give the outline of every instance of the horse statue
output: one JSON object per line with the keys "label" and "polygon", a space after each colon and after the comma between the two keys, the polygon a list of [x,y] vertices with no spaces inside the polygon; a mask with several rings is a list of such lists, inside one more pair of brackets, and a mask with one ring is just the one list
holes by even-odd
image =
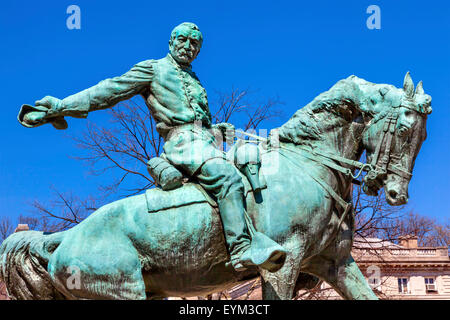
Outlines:
{"label": "horse statue", "polygon": [[[366,172],[362,181],[366,194],[375,195],[383,187],[387,202],[393,206],[405,204],[408,199],[408,187],[416,157],[426,136],[426,119],[431,110],[431,97],[425,94],[421,82],[415,87],[408,72],[402,90],[388,84],[375,84],[354,76],[343,79],[297,112],[282,126],[272,130],[266,142],[260,143],[261,155],[260,180],[263,186],[255,192],[246,179],[246,208],[254,229],[262,232],[282,245],[288,252],[281,268],[272,272],[254,267],[237,273],[230,265],[217,204],[193,180],[169,192],[158,188],[102,206],[79,224],[69,230],[53,233],[27,231],[11,234],[0,246],[0,274],[12,299],[159,299],[172,296],[199,296],[229,289],[240,282],[261,276],[263,299],[291,299],[296,290],[314,285],[316,278],[325,281],[345,299],[377,299],[351,255],[355,227],[352,205],[352,182],[356,183],[362,172]],[[365,150],[366,163],[358,162]]]}

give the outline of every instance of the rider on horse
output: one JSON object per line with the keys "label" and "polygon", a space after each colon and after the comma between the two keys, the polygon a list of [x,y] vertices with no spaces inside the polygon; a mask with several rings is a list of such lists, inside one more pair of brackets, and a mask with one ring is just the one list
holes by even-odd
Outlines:
{"label": "rider on horse", "polygon": [[227,245],[230,253],[232,266],[238,271],[243,270],[252,265],[257,265],[264,269],[267,264],[283,264],[286,252],[282,247],[265,235],[259,234],[259,241],[252,241],[245,218],[244,197],[244,185],[235,167],[226,160],[225,153],[218,149],[214,129],[219,129],[222,135],[228,130],[235,129],[231,124],[223,123],[212,125],[206,92],[197,77],[191,69],[191,63],[198,56],[202,43],[202,35],[197,26],[191,23],[182,23],[172,31],[169,43],[170,52],[165,58],[140,62],[124,75],[105,80],[92,87],[61,100],[50,96],[36,102],[36,106],[22,107],[18,120],[27,127],[34,127],[50,122],[57,128],[65,129],[67,124],[63,117],[68,116],[86,118],[89,112],[111,107],[119,102],[139,94],[143,96],[157,124],[157,131],[165,139],[164,152],[168,161],[187,175],[196,179],[204,189],[212,194],[218,202]]}

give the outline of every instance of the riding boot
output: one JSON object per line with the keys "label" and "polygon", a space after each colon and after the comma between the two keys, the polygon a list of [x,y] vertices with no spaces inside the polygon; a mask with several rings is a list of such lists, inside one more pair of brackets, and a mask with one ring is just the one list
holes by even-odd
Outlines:
{"label": "riding boot", "polygon": [[283,265],[286,255],[286,250],[274,241],[265,235],[259,232],[254,232],[252,239],[249,233],[247,224],[245,219],[244,198],[241,193],[235,192],[229,194],[223,199],[219,201],[219,208],[228,249],[230,253],[232,266],[237,271],[242,271],[251,266],[258,266],[269,271],[273,272],[279,269]]}

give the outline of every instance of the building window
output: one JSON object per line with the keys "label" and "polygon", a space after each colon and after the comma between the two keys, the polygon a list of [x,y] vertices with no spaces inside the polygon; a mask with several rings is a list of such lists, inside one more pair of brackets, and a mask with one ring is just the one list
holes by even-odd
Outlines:
{"label": "building window", "polygon": [[398,292],[404,294],[410,293],[409,292],[409,283],[408,278],[398,278]]}
{"label": "building window", "polygon": [[426,277],[425,280],[426,292],[429,293],[436,293],[437,291],[436,283],[435,282],[435,278],[431,277]]}

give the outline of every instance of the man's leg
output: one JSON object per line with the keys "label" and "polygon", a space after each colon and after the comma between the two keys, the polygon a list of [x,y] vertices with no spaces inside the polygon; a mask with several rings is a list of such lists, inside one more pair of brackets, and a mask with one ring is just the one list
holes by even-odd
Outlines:
{"label": "man's leg", "polygon": [[244,198],[243,196],[244,188],[241,177],[235,172],[235,168],[223,159],[216,158],[207,161],[201,168],[197,178],[204,189],[214,195],[218,203],[225,235],[229,252],[233,255],[231,256],[233,265],[238,262],[233,260],[237,259],[239,255],[232,253],[237,253],[250,245],[251,241],[244,215]]}
{"label": "man's leg", "polygon": [[234,268],[238,271],[245,269],[245,266],[254,265],[258,265],[264,268],[267,265],[273,266],[283,261],[286,253],[284,249],[272,240],[260,233],[257,233],[258,241],[252,241],[248,231],[248,227],[245,219],[244,198],[244,187],[240,176],[232,165],[222,158],[215,158],[207,161],[203,164],[196,176],[202,186],[216,197],[218,203],[224,229],[227,244],[231,257],[231,262]]}

